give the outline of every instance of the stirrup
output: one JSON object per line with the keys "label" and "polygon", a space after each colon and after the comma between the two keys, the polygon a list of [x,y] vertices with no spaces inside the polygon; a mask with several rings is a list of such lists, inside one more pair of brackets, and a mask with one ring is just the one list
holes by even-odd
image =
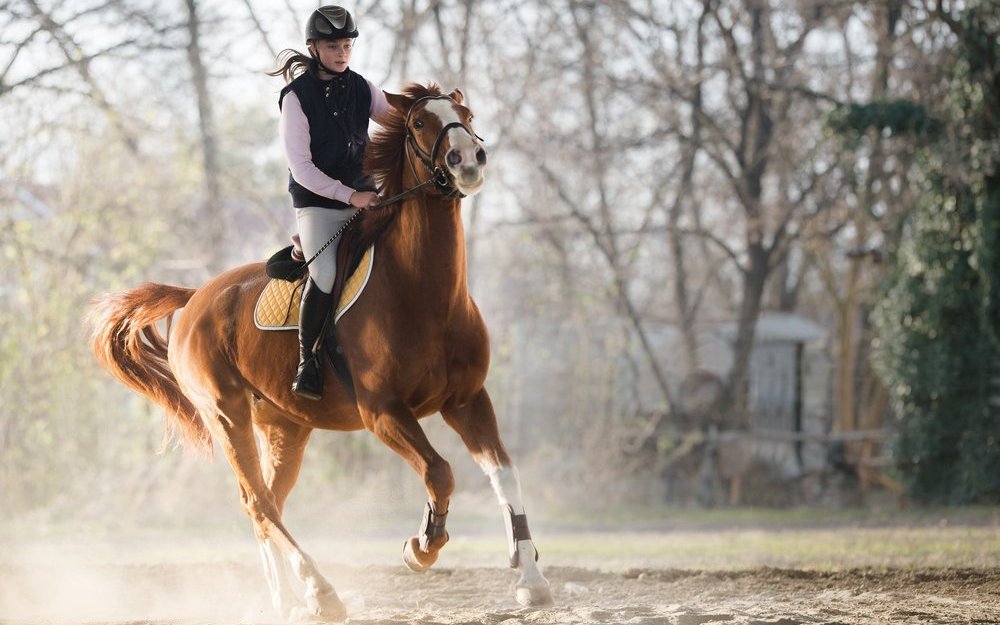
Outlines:
{"label": "stirrup", "polygon": [[[293,393],[297,396],[312,400],[320,400],[322,397],[322,374],[319,359],[319,352],[314,352],[309,358],[303,361],[297,371],[296,376],[291,387]],[[306,379],[311,375],[314,378],[311,385]]]}

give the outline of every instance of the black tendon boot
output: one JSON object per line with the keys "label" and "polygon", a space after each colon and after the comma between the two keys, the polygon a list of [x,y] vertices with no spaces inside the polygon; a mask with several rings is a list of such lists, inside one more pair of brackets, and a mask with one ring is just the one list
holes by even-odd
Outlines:
{"label": "black tendon boot", "polygon": [[331,309],[333,296],[323,291],[308,277],[303,293],[300,310],[299,328],[300,358],[297,374],[292,386],[293,392],[301,397],[316,400],[321,399],[322,389],[321,350],[316,349],[317,343]]}

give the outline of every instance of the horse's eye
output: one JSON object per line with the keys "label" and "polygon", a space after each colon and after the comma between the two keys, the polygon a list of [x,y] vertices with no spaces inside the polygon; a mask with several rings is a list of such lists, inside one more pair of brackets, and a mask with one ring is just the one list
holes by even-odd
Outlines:
{"label": "horse's eye", "polygon": [[414,121],[414,128],[419,129],[421,129],[424,125],[424,121],[418,119]]}

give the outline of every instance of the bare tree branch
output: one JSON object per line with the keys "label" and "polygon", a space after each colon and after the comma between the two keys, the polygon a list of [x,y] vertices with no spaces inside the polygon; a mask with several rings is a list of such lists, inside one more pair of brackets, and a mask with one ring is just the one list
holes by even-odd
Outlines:
{"label": "bare tree branch", "polygon": [[70,66],[74,67],[84,81],[90,88],[92,97],[95,102],[105,113],[131,152],[138,153],[138,140],[130,130],[125,127],[122,116],[112,105],[90,70],[90,60],[80,47],[66,31],[62,25],[58,23],[34,0],[25,0],[28,4],[40,25],[52,38],[56,42]]}
{"label": "bare tree branch", "polygon": [[275,58],[277,56],[277,52],[273,45],[271,44],[269,35],[259,20],[253,7],[251,0],[244,0],[244,4],[246,7],[249,15],[256,29],[269,52],[271,58]]}

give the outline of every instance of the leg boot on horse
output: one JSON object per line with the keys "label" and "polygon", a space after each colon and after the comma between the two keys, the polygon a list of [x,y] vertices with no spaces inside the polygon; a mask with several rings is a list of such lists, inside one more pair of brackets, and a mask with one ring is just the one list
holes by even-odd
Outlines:
{"label": "leg boot on horse", "polygon": [[[93,346],[98,359],[118,380],[165,408],[170,426],[195,448],[210,449],[213,441],[225,452],[237,479],[243,505],[253,524],[276,611],[286,618],[343,620],[347,614],[342,600],[282,523],[284,503],[296,479],[311,430],[354,431],[366,429],[406,461],[421,478],[429,495],[418,534],[407,540],[403,558],[409,567],[421,571],[433,565],[449,537],[445,524],[455,483],[449,463],[433,449],[418,421],[439,413],[458,434],[491,481],[507,527],[508,555],[515,574],[515,599],[526,606],[550,605],[552,592],[536,560],[538,551],[528,530],[518,474],[502,443],[492,404],[484,386],[489,368],[489,339],[486,326],[467,288],[466,252],[460,200],[482,188],[485,153],[468,123],[471,117],[459,90],[446,95],[439,90],[411,84],[403,94],[387,94],[391,107],[385,132],[372,139],[369,169],[399,203],[365,215],[348,250],[363,250],[377,242],[381,260],[374,265],[364,295],[339,323],[345,359],[356,370],[354,394],[332,387],[322,402],[303,401],[298,392],[318,398],[322,389],[316,347],[334,300],[319,288],[334,284],[316,270],[305,290],[301,320],[301,367],[293,391],[288,382],[293,366],[284,355],[295,351],[293,333],[260,332],[254,324],[255,305],[268,280],[262,263],[227,271],[196,290],[149,283],[102,300],[95,309]],[[298,219],[333,219],[328,209],[298,209]],[[161,335],[156,324],[177,317],[168,338]],[[409,124],[420,115],[422,133]],[[301,594],[290,587],[297,578]],[[305,227],[299,233],[323,231]]]}
{"label": "leg boot on horse", "polygon": [[298,396],[318,401],[322,395],[322,385],[321,350],[316,346],[324,329],[333,303],[333,295],[322,291],[310,277],[304,286],[300,310],[299,329],[300,359],[292,390]]}

